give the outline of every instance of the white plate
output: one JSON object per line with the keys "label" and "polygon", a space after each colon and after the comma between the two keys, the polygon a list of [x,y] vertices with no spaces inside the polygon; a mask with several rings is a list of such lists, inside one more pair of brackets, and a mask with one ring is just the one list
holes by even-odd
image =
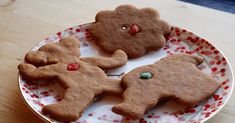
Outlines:
{"label": "white plate", "polygon": [[[204,122],[216,114],[227,102],[233,90],[233,76],[231,68],[228,62],[221,52],[214,46],[206,40],[186,30],[176,27],[172,27],[171,34],[165,38],[167,38],[167,43],[164,48],[154,52],[150,52],[145,56],[135,59],[128,60],[128,63],[123,67],[113,70],[107,72],[108,75],[119,75],[124,72],[126,73],[136,67],[151,64],[161,58],[171,54],[180,53],[196,54],[202,56],[206,61],[198,67],[202,70],[202,71],[213,76],[221,83],[221,87],[216,92],[213,96],[197,105],[193,107],[187,107],[181,106],[171,101],[159,104],[154,108],[147,112],[145,116],[139,120],[133,121],[116,114],[111,111],[112,106],[120,102],[120,100],[116,97],[104,97],[99,99],[86,109],[81,118],[73,123],[145,123],[179,123],[183,122],[194,123]],[[28,106],[32,109],[33,112],[46,121],[51,122],[58,122],[48,117],[41,112],[42,106],[58,102],[62,98],[63,90],[57,83],[35,82],[27,82],[21,79],[19,75],[19,85],[23,98]],[[87,41],[89,37],[89,32],[88,28],[90,24],[85,24],[67,29],[45,39],[32,48],[33,51],[50,42],[56,42],[61,38],[73,35],[81,41],[81,57],[86,56],[97,56],[99,55],[96,49],[92,48]]]}

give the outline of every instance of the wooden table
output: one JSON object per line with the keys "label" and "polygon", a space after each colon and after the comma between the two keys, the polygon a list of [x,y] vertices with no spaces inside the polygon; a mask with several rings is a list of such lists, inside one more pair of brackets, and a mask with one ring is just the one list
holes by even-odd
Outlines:
{"label": "wooden table", "polygon": [[[181,2],[172,0],[152,0],[144,1],[138,0],[134,1],[128,0],[69,0],[11,0],[14,2],[0,7],[0,76],[0,122],[9,123],[37,123],[44,122],[32,113],[22,100],[20,95],[17,83],[18,83],[17,78],[18,71],[17,66],[22,60],[26,52],[39,41],[48,36],[69,27],[93,21],[97,12],[103,9],[113,9],[120,4],[130,3],[139,7],[152,7],[158,9],[161,13],[162,18],[174,25],[188,29],[196,33],[209,40],[220,49],[228,59],[232,65],[234,65],[235,57],[235,15],[218,11]],[[227,105],[215,116],[206,123],[232,123],[235,119],[235,99],[233,94]],[[1,0],[0,4],[9,1],[7,0]],[[234,71],[235,70],[235,66],[232,66]]]}

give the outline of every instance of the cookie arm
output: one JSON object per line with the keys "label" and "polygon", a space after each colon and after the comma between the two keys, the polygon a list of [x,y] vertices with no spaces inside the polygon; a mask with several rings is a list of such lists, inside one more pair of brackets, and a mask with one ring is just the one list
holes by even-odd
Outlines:
{"label": "cookie arm", "polygon": [[104,93],[108,93],[109,94],[110,93],[116,95],[122,94],[123,90],[121,86],[121,80],[109,78],[101,84],[104,85],[103,88]]}
{"label": "cookie arm", "polygon": [[50,65],[48,66],[40,67],[38,68],[30,64],[24,63],[25,64],[21,64],[18,66],[19,72],[20,74],[27,79],[37,80],[40,79],[47,79],[55,76],[56,74],[50,69]]}
{"label": "cookie arm", "polygon": [[125,65],[127,62],[127,57],[126,53],[121,50],[116,50],[112,56],[110,58],[106,57],[90,57],[80,58],[80,60],[96,65],[102,69],[106,69],[105,70],[119,67]]}

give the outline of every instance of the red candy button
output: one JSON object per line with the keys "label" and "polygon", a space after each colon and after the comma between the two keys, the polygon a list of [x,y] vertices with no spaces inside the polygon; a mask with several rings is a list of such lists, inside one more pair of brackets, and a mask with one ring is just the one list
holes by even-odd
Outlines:
{"label": "red candy button", "polygon": [[134,35],[139,32],[140,32],[140,31],[139,27],[135,24],[134,24],[130,27],[130,31],[128,32],[132,35]]}
{"label": "red candy button", "polygon": [[67,69],[67,70],[71,71],[75,71],[78,70],[79,66],[79,64],[73,63],[72,64],[68,64]]}

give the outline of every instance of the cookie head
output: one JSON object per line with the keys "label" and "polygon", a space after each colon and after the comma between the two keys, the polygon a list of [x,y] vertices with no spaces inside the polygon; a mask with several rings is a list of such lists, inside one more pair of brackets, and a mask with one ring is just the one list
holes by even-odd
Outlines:
{"label": "cookie head", "polygon": [[62,39],[59,41],[60,42],[47,44],[41,47],[36,51],[32,51],[27,53],[25,57],[25,61],[34,65],[39,66],[51,64],[58,63],[56,62],[70,63],[75,62],[80,56],[80,41],[75,38],[69,37],[67,37]]}
{"label": "cookie head", "polygon": [[118,7],[113,11],[103,11],[99,12],[96,16],[96,22],[90,26],[90,32],[93,38],[97,44],[101,49],[110,53],[118,49],[121,49],[126,52],[129,58],[133,58],[142,56],[148,51],[153,50],[157,50],[165,45],[165,39],[163,35],[170,32],[170,25],[165,22],[159,18],[159,14],[156,10],[149,8],[137,9],[136,7],[128,5],[123,5]]}

